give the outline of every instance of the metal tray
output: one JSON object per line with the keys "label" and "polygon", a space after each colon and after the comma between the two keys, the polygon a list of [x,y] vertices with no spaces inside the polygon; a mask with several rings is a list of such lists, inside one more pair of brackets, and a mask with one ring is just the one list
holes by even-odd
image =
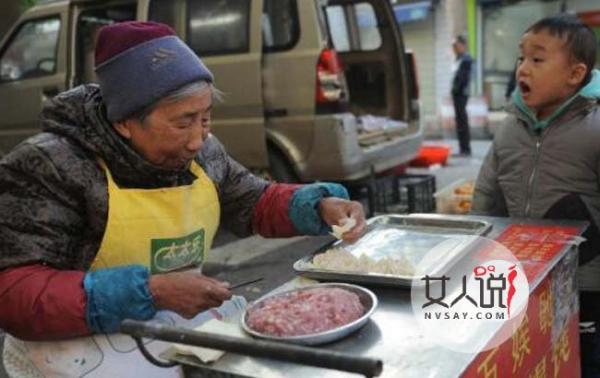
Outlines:
{"label": "metal tray", "polygon": [[[478,236],[485,236],[492,228],[491,223],[481,220],[468,219],[461,217],[433,214],[393,215],[379,215],[368,220],[367,231],[356,243],[351,244],[341,241],[337,241],[318,250],[314,253],[295,262],[293,267],[298,274],[310,278],[319,280],[345,282],[398,287],[411,287],[414,279],[417,285],[421,284],[420,278],[424,275],[398,275],[330,270],[319,268],[312,265],[313,258],[316,254],[323,253],[332,247],[343,247],[358,255],[363,253],[372,258],[393,257],[399,253],[414,265],[427,266],[428,262],[431,266],[425,269],[426,273],[432,276],[440,276],[461,258]],[[422,256],[431,251],[435,251],[437,257],[430,261],[421,261]]]}
{"label": "metal tray", "polygon": [[[242,315],[241,322],[243,330],[252,336],[265,339],[304,345],[316,345],[328,343],[342,338],[364,326],[375,310],[378,304],[378,300],[375,294],[371,291],[360,286],[343,283],[322,283],[303,287],[269,294],[260,298],[249,305]],[[262,301],[275,296],[281,296],[291,292],[310,290],[316,288],[341,288],[352,292],[358,295],[359,299],[366,310],[364,315],[350,323],[327,331],[307,335],[283,337],[269,335],[258,332],[250,328],[246,322],[249,307],[260,306]]]}

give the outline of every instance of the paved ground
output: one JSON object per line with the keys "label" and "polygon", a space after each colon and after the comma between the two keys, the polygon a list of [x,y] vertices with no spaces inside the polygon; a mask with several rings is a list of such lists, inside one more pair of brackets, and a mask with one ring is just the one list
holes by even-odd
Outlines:
{"label": "paved ground", "polygon": [[[257,236],[241,239],[227,233],[220,233],[215,241],[215,247],[211,252],[204,268],[204,273],[230,282],[234,284],[257,278],[263,278],[260,282],[235,290],[235,294],[243,295],[249,300],[255,299],[274,286],[279,286],[295,275],[291,264],[300,258],[332,241],[332,237],[298,237],[286,239],[267,239]],[[435,175],[438,190],[448,185],[460,178],[475,178],[479,169],[482,160],[490,146],[490,141],[472,141],[473,156],[469,158],[450,157],[447,166],[428,169],[411,169],[408,173],[427,173]],[[457,151],[457,145],[455,141],[442,141],[453,146],[453,150]],[[0,358],[0,378],[6,377]],[[3,337],[0,330],[0,356],[2,351]],[[264,269],[265,260],[269,265],[269,269]],[[261,257],[261,264],[257,265],[257,257]]]}
{"label": "paved ground", "polygon": [[[423,169],[410,169],[409,172],[422,173],[428,172],[435,175],[438,189],[442,188],[461,178],[476,178],[483,160],[491,145],[491,141],[471,141],[473,155],[469,158],[461,157],[450,157],[447,165],[443,167],[433,167],[429,170]],[[454,151],[458,151],[458,144],[452,140],[440,141],[438,142],[450,145]],[[431,141],[436,143],[439,141]]]}

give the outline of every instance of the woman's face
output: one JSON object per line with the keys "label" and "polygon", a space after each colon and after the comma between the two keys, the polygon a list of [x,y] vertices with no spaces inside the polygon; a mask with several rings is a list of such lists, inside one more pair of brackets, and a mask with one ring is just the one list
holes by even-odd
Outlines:
{"label": "woman's face", "polygon": [[143,122],[137,119],[131,119],[114,124],[120,135],[129,140],[131,146],[149,162],[164,169],[177,170],[186,168],[200,150],[209,134],[210,128],[212,101],[212,90],[207,87],[205,91],[184,98],[171,103],[159,103],[146,118]]}

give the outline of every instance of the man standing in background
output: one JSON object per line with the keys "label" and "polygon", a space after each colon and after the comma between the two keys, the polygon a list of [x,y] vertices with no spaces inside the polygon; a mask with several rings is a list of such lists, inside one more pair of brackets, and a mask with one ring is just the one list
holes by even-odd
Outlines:
{"label": "man standing in background", "polygon": [[458,140],[460,149],[459,156],[471,156],[470,137],[470,133],[466,108],[469,95],[469,85],[471,73],[472,59],[470,55],[466,52],[466,40],[464,36],[457,36],[452,45],[456,58],[453,68],[454,75],[453,79],[451,92],[455,111],[455,120]]}

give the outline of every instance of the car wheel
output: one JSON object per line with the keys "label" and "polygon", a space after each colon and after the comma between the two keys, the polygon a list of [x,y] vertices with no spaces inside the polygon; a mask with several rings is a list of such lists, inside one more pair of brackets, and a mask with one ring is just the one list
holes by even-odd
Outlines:
{"label": "car wheel", "polygon": [[290,183],[299,182],[299,179],[284,154],[275,147],[269,145],[268,149],[269,169],[269,173],[272,179],[278,182]]}

